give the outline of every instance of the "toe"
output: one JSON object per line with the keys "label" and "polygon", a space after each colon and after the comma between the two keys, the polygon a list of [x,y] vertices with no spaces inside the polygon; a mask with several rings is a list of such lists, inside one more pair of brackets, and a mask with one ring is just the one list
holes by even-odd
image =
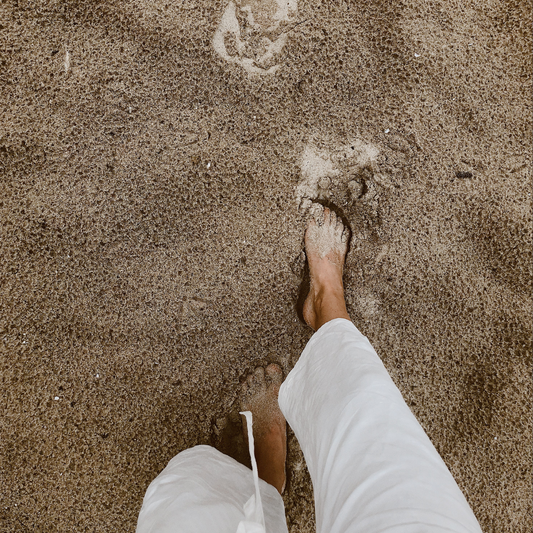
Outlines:
{"label": "toe", "polygon": [[310,206],[309,212],[311,216],[310,225],[313,221],[315,226],[318,225],[322,225],[323,219],[323,209],[322,205],[315,202],[314,202],[311,207]]}
{"label": "toe", "polygon": [[273,383],[277,385],[281,385],[283,378],[283,372],[280,366],[276,364],[271,364],[266,367],[265,372],[268,379]]}
{"label": "toe", "polygon": [[337,222],[335,231],[337,238],[341,238],[345,228],[344,229],[344,225],[340,217],[337,220]]}
{"label": "toe", "polygon": [[249,374],[246,379],[247,389],[248,387],[248,389],[252,387],[254,383],[254,374]]}
{"label": "toe", "polygon": [[316,218],[318,226],[322,226],[324,223],[325,214],[325,210],[321,204],[316,204],[316,206],[317,206],[315,210],[316,214]]}
{"label": "toe", "polygon": [[323,209],[323,218],[322,220],[324,225],[328,224],[330,221],[331,213],[330,209],[326,207],[326,208]]}
{"label": "toe", "polygon": [[265,373],[263,367],[257,367],[254,372],[254,379],[256,383],[260,384],[264,382],[265,380]]}
{"label": "toe", "polygon": [[334,211],[330,211],[330,217],[329,221],[332,228],[334,229],[336,226],[337,220],[337,216],[335,212]]}
{"label": "toe", "polygon": [[350,235],[350,231],[346,226],[343,230],[341,239],[342,243],[347,243],[349,240]]}

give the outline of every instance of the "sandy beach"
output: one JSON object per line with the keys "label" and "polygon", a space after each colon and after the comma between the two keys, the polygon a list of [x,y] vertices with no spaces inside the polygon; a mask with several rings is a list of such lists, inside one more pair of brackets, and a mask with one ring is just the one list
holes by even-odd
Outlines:
{"label": "sandy beach", "polygon": [[[406,400],[455,477],[486,533],[526,533],[532,530],[532,376],[532,226],[531,1],[313,1],[94,0],[10,0],[0,6],[0,317],[0,531],[133,532],[146,487],[176,453],[198,444],[210,444],[245,461],[238,413],[238,381],[253,367],[276,361],[288,374],[313,332],[298,317],[297,307],[305,266],[303,232],[312,201],[333,207],[352,230],[344,280],[348,310],[356,326],[369,338]],[[290,533],[315,532],[313,490],[302,453],[292,431],[288,435],[288,486],[284,496]]]}

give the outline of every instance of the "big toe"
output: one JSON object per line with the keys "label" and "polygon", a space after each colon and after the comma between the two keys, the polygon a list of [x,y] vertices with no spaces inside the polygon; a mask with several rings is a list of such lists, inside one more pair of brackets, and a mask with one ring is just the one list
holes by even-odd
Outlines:
{"label": "big toe", "polygon": [[330,211],[329,222],[333,229],[334,227],[335,229],[337,222],[337,216],[335,212],[334,211]]}
{"label": "big toe", "polygon": [[331,217],[332,213],[334,216],[334,214],[329,208],[325,207],[323,210],[323,217],[322,224],[325,225],[325,226],[330,224]]}
{"label": "big toe", "polygon": [[339,217],[337,217],[336,225],[335,230],[336,237],[340,239],[341,237],[345,227],[343,222],[341,218]]}
{"label": "big toe", "polygon": [[313,202],[309,212],[310,212],[311,218],[309,222],[310,225],[313,220],[315,226],[318,225],[322,225],[324,218],[324,214],[325,210],[323,206],[319,203]]}

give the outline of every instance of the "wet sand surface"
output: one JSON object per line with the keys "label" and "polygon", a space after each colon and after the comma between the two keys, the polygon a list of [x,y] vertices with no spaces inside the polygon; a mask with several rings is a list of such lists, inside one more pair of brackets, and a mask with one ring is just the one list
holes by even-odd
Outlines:
{"label": "wet sand surface", "polygon": [[[175,1],[8,1],[0,5],[0,228],[1,236],[0,335],[2,395],[0,426],[0,531],[133,531],[147,485],[176,453],[197,444],[212,444],[237,456],[242,445],[237,414],[238,380],[256,365],[276,362],[289,372],[312,333],[298,318],[295,307],[304,270],[302,231],[310,200],[332,204],[353,229],[344,280],[349,311],[356,325],[372,342],[391,375],[463,490],[485,532],[530,532],[532,527],[531,490],[531,2],[299,1],[285,14],[272,5],[250,4],[258,13],[254,25],[227,2]],[[289,431],[287,513],[290,533],[315,531],[312,487],[298,443]]]}

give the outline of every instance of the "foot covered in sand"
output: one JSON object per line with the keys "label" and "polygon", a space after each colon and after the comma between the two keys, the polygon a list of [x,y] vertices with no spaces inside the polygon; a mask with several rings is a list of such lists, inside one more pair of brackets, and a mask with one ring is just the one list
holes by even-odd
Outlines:
{"label": "foot covered in sand", "polygon": [[283,381],[283,372],[277,364],[270,364],[264,369],[260,367],[256,368],[254,372],[248,375],[242,386],[241,410],[246,411],[251,411],[253,418],[253,431],[255,447],[255,454],[260,478],[274,486],[281,494],[285,487],[286,475],[285,471],[286,453],[286,422],[278,404],[278,397],[279,389]]}
{"label": "foot covered in sand", "polygon": [[316,203],[313,207],[313,218],[309,221],[305,235],[305,247],[310,273],[310,289],[303,308],[303,315],[307,324],[315,331],[328,321],[337,318],[343,318],[350,319],[345,304],[342,279],[344,263],[350,235],[350,231],[333,211]]}

